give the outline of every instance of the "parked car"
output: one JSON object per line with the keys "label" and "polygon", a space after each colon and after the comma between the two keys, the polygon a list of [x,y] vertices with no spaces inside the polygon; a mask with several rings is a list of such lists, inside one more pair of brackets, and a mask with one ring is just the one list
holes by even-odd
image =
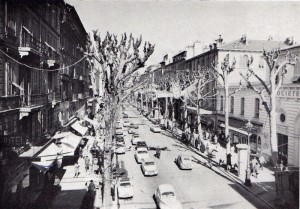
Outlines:
{"label": "parked car", "polygon": [[123,128],[120,129],[116,129],[115,132],[116,135],[123,135],[123,131],[124,133]]}
{"label": "parked car", "polygon": [[138,141],[142,141],[139,136],[140,135],[135,135],[135,133],[132,137],[132,141],[131,139],[132,145],[136,145]]}
{"label": "parked car", "polygon": [[180,169],[189,170],[191,170],[193,168],[192,161],[190,156],[180,154],[176,159],[176,162]]}
{"label": "parked car", "polygon": [[137,124],[133,123],[131,123],[129,127],[131,128],[138,129],[139,127]]}
{"label": "parked car", "polygon": [[147,158],[149,158],[150,157],[147,151],[147,148],[143,147],[140,147],[139,149],[138,147],[135,153],[135,156],[137,163],[141,163],[142,161],[142,159]]}
{"label": "parked car", "polygon": [[128,118],[128,114],[127,113],[123,113],[123,118]]}
{"label": "parked car", "polygon": [[124,121],[123,126],[124,127],[129,127],[130,123],[129,121]]}
{"label": "parked car", "polygon": [[162,184],[158,186],[159,187],[155,190],[154,197],[155,201],[157,205],[160,209],[182,209],[182,205],[181,204],[177,199],[173,186],[169,184]]}
{"label": "parked car", "polygon": [[141,148],[139,147],[143,147],[147,149],[148,151],[148,147],[145,141],[141,140],[139,141],[138,141],[136,145],[136,149]]}
{"label": "parked car", "polygon": [[160,127],[158,126],[160,125],[154,125],[150,127],[150,130],[155,133],[160,133],[161,131]]}
{"label": "parked car", "polygon": [[117,145],[115,149],[115,153],[118,154],[125,154],[126,150],[125,146],[121,146]]}
{"label": "parked car", "polygon": [[142,171],[145,176],[151,176],[156,175],[158,174],[158,170],[156,165],[153,159],[151,158],[145,158],[142,160],[142,164],[141,167]]}
{"label": "parked car", "polygon": [[122,129],[123,126],[121,122],[117,122],[116,125],[116,129]]}
{"label": "parked car", "polygon": [[128,130],[129,135],[130,134],[134,134],[135,133],[135,129],[131,128]]}
{"label": "parked car", "polygon": [[117,189],[118,198],[121,199],[129,198],[133,198],[133,185],[131,183],[129,178],[121,178],[118,184]]}
{"label": "parked car", "polygon": [[116,145],[119,146],[125,146],[125,141],[123,135],[116,135]]}

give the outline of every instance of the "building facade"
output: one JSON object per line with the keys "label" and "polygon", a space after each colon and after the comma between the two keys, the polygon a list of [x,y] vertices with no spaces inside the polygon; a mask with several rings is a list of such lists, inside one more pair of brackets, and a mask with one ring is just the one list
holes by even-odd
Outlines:
{"label": "building facade", "polygon": [[[29,188],[35,189],[41,186],[41,179],[29,177],[31,173],[43,174],[40,170],[35,170],[30,161],[37,156],[47,145],[55,131],[66,125],[70,118],[79,110],[83,111],[88,94],[89,79],[88,75],[89,69],[84,59],[80,60],[83,56],[83,53],[76,49],[78,45],[84,48],[87,34],[74,8],[62,1],[1,1],[0,6],[0,133],[0,169],[1,176],[0,189],[0,204],[8,208],[13,208],[15,204],[25,204],[29,198],[23,198]],[[30,150],[35,146],[39,146],[30,155],[25,158],[19,156],[24,152]],[[77,64],[71,67],[67,66],[79,61]]]}
{"label": "building facade", "polygon": [[[249,144],[252,154],[263,154],[267,160],[271,158],[271,142],[269,130],[269,117],[263,105],[260,97],[257,93],[250,89],[243,87],[240,91],[231,95],[227,98],[229,102],[229,130],[231,142],[236,143]],[[277,132],[279,153],[285,164],[299,166],[298,154],[299,152],[299,135],[294,125],[297,123],[297,115],[299,111],[299,96],[297,99],[297,92],[298,84],[292,82],[293,79],[296,80],[298,71],[298,63],[294,69],[289,70],[285,77],[283,84],[279,92],[276,100],[277,124]],[[246,40],[244,35],[241,40],[235,41],[226,45],[220,50],[219,59],[220,64],[228,53],[231,61],[234,57],[236,61],[236,67],[233,72],[229,75],[229,94],[240,88],[239,82],[243,80],[240,74],[247,75],[247,61],[253,56],[253,62],[251,67],[259,77],[261,77],[268,85],[268,67],[262,56],[263,50],[269,51],[275,48],[293,48],[298,55],[297,47],[292,43],[285,41],[280,42],[270,40],[264,41]],[[220,128],[224,128],[225,114],[224,106],[225,100],[224,91],[221,89],[217,98],[217,102],[216,115],[218,124]],[[253,75],[249,81],[258,89],[262,90],[263,87]],[[251,130],[247,129],[246,124],[250,121],[254,127]],[[286,52],[282,51],[281,55],[283,59]]]}

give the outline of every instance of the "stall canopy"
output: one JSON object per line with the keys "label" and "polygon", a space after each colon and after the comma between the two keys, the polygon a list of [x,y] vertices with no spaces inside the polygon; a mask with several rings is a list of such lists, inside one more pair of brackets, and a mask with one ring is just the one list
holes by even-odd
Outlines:
{"label": "stall canopy", "polygon": [[52,143],[47,147],[47,148],[40,153],[37,157],[40,158],[40,161],[33,161],[32,164],[34,166],[40,170],[44,172],[48,170],[53,164],[56,160],[61,161],[61,159],[62,149],[57,146],[56,144]]}
{"label": "stall canopy", "polygon": [[55,139],[58,139],[66,137],[71,134],[73,133],[69,132],[59,132],[61,133],[57,133],[51,138]]}
{"label": "stall canopy", "polygon": [[[235,127],[229,126],[229,130],[235,131],[242,134],[247,135],[248,135],[248,132],[244,130],[236,128]],[[225,128],[225,125],[222,123],[221,125],[220,123],[220,127]]]}
{"label": "stall canopy", "polygon": [[81,141],[82,137],[76,135],[72,133],[70,133],[70,134],[60,140],[60,142],[59,146],[61,147],[62,151],[62,155],[65,156],[73,156],[75,152],[76,148],[77,148]]}
{"label": "stall canopy", "polygon": [[85,135],[88,130],[88,127],[85,127],[81,125],[79,121],[76,121],[75,123],[71,125],[72,128],[83,136],[84,135]]}

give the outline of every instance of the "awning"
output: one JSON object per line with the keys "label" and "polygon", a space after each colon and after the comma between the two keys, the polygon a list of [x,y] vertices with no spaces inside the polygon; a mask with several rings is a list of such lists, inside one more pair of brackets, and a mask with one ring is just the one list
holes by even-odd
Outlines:
{"label": "awning", "polygon": [[44,42],[47,47],[51,48],[52,51],[56,51],[53,47],[46,42]]}
{"label": "awning", "polygon": [[58,156],[62,154],[62,149],[57,146],[56,144],[52,143],[47,147],[47,148],[40,153],[37,157],[41,159],[41,161],[51,161],[51,162],[57,159]]}
{"label": "awning", "polygon": [[54,139],[58,139],[66,137],[71,134],[73,133],[69,132],[60,132],[62,133],[57,133],[51,138]]}
{"label": "awning", "polygon": [[59,146],[61,147],[63,156],[73,156],[76,149],[80,143],[82,138],[82,137],[76,135],[72,133],[59,141],[62,143]]}
{"label": "awning", "polygon": [[[209,114],[213,114],[212,111],[207,110],[200,108],[200,114],[202,115]],[[188,106],[187,105],[187,109],[190,110],[197,112],[197,108],[196,107]]]}
{"label": "awning", "polygon": [[79,119],[74,116],[72,117],[71,118],[67,123],[62,126],[65,127],[66,127],[70,125],[76,121],[77,120]]}
{"label": "awning", "polygon": [[18,88],[22,91],[25,89],[23,88],[19,85],[14,82],[12,82],[12,86],[13,85]]}
{"label": "awning", "polygon": [[[248,132],[241,129],[236,128],[231,126],[229,126],[229,130],[235,131],[241,133],[245,135],[248,135]],[[220,128],[221,127],[225,128],[225,124],[221,123],[223,124],[220,124]]]}
{"label": "awning", "polygon": [[71,125],[72,128],[83,136],[84,135],[85,135],[88,130],[88,127],[85,127],[81,125],[79,121],[76,121],[75,123]]}
{"label": "awning", "polygon": [[40,170],[44,172],[46,172],[52,165],[54,161],[43,161],[39,162],[33,161],[32,164],[34,166]]}

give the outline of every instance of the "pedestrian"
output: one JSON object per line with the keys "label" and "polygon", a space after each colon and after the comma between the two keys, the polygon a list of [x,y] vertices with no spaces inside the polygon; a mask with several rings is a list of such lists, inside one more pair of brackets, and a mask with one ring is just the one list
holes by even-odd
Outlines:
{"label": "pedestrian", "polygon": [[79,148],[79,157],[82,158],[83,156],[83,150],[81,146]]}
{"label": "pedestrian", "polygon": [[80,166],[79,166],[77,162],[76,162],[74,166],[74,169],[75,173],[74,178],[78,178],[80,172],[79,171]]}
{"label": "pedestrian", "polygon": [[256,179],[257,178],[259,173],[260,173],[260,166],[258,162],[259,161],[256,161],[254,167],[254,171]]}
{"label": "pedestrian", "polygon": [[92,199],[95,195],[96,187],[93,181],[94,180],[90,180],[90,182],[88,188],[88,192],[91,198],[92,196]]}
{"label": "pedestrian", "polygon": [[218,142],[218,137],[216,133],[214,136],[214,143],[217,144]]}
{"label": "pedestrian", "polygon": [[90,159],[87,155],[84,160],[85,162],[85,167],[86,173],[89,169],[90,161]]}
{"label": "pedestrian", "polygon": [[264,156],[261,154],[258,160],[259,160],[261,170],[263,170],[263,167],[266,162]]}

